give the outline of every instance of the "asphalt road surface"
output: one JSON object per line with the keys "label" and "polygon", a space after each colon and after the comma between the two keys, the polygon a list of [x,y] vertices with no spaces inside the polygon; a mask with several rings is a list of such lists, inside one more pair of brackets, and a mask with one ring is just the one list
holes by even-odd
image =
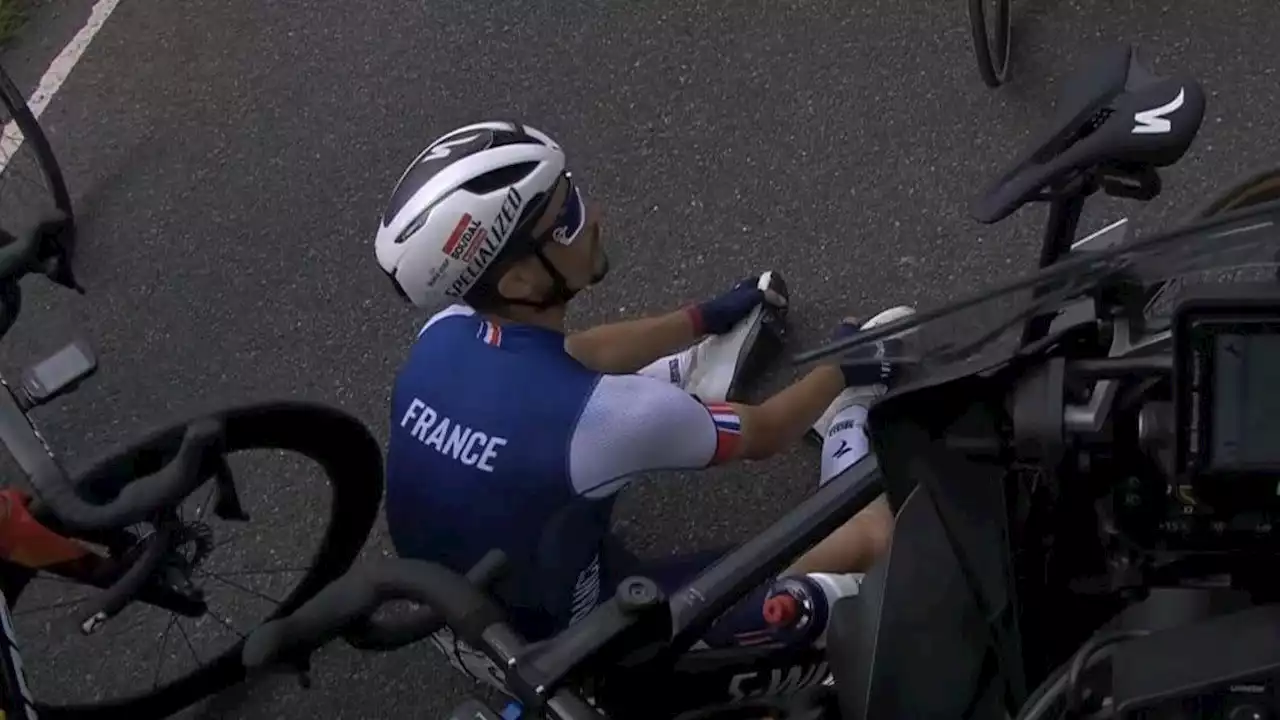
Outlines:
{"label": "asphalt road surface", "polygon": [[[840,316],[906,302],[929,306],[1028,269],[1044,211],[1030,208],[997,228],[968,220],[968,200],[1044,123],[1056,84],[1074,61],[1105,42],[1136,41],[1160,71],[1189,71],[1205,85],[1210,100],[1203,132],[1186,160],[1166,174],[1166,195],[1133,213],[1148,229],[1173,220],[1198,195],[1261,162],[1280,160],[1280,77],[1273,45],[1280,36],[1280,7],[1270,0],[1102,0],[1017,2],[1016,80],[995,92],[978,82],[961,1],[585,2],[355,3],[327,0],[123,0],[43,118],[81,213],[81,298],[28,284],[28,306],[1,359],[9,373],[78,334],[94,342],[104,367],[90,385],[39,415],[56,446],[77,460],[99,452],[165,418],[231,398],[295,395],[331,400],[360,415],[385,438],[385,407],[393,374],[423,317],[393,296],[372,257],[375,220],[398,174],[428,140],[459,124],[490,117],[520,117],[560,138],[592,197],[605,204],[615,270],[608,284],[583,296],[575,326],[667,308],[714,293],[750,271],[778,269],[792,284],[795,346],[816,344]],[[817,452],[801,446],[783,457],[745,467],[654,479],[631,494],[617,519],[637,550],[659,552],[742,539],[769,522],[814,486]],[[425,646],[379,656],[333,648],[316,657],[315,689],[305,693],[289,680],[269,679],[196,708],[208,718],[429,717],[442,715],[465,689]],[[138,680],[158,656],[179,663],[187,650],[176,643],[157,656],[157,629],[126,633],[91,651],[60,648],[67,620],[55,615],[22,632],[58,654],[33,673],[36,686],[69,693]],[[286,549],[307,543],[319,500],[301,468],[275,465],[251,474],[248,503],[272,520],[228,559],[266,568]],[[27,91],[89,12],[89,0],[42,3],[3,61]],[[1084,221],[1091,230],[1123,210],[1104,201]],[[379,536],[367,552],[385,551]]]}

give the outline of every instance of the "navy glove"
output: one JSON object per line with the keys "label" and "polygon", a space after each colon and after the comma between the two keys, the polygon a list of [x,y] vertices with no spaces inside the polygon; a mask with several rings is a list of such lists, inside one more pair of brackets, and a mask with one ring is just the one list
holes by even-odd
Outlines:
{"label": "navy glove", "polygon": [[697,335],[711,334],[718,335],[730,332],[736,324],[744,319],[763,301],[779,307],[786,305],[786,298],[772,291],[767,293],[758,288],[759,276],[742,279],[731,290],[712,299],[690,307],[688,311]]}
{"label": "navy glove", "polygon": [[[891,385],[898,375],[899,366],[886,359],[876,362],[867,362],[876,358],[902,357],[904,345],[901,338],[889,337],[877,341],[870,345],[861,346],[842,357],[839,366],[844,376],[846,387],[855,387],[877,385]],[[858,334],[862,330],[852,323],[842,322],[835,331],[835,339],[839,340]]]}

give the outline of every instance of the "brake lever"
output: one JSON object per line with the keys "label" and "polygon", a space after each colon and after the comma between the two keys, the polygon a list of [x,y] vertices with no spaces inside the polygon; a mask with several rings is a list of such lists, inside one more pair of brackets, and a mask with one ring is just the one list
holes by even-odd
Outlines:
{"label": "brake lever", "polygon": [[75,279],[70,258],[70,250],[65,235],[71,231],[69,222],[65,215],[41,221],[36,230],[39,236],[34,269],[56,284],[84,295],[86,290]]}
{"label": "brake lever", "polygon": [[291,670],[295,675],[300,688],[304,690],[310,690],[313,686],[312,673],[311,675],[312,665],[311,658],[315,650],[311,649],[299,653],[296,657],[288,661]]}
{"label": "brake lever", "polygon": [[215,486],[214,512],[217,517],[225,520],[246,521],[250,520],[250,516],[246,513],[240,500],[233,475],[225,456],[220,454],[212,460]]}
{"label": "brake lever", "polygon": [[304,646],[282,653],[276,660],[263,669],[269,674],[287,674],[293,676],[302,690],[310,690],[313,686],[312,667],[312,657],[319,648],[312,646]]}
{"label": "brake lever", "polygon": [[41,273],[48,279],[58,285],[82,295],[86,294],[84,287],[79,284],[72,271],[70,263],[58,258],[52,258],[42,263]]}

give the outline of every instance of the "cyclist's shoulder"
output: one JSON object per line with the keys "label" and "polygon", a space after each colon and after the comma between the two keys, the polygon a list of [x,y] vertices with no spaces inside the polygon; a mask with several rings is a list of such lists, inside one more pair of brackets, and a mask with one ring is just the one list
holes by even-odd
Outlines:
{"label": "cyclist's shoulder", "polygon": [[448,306],[432,315],[421,327],[417,332],[417,338],[419,342],[428,337],[439,339],[449,335],[466,332],[478,328],[484,320],[474,309],[467,305],[459,303]]}
{"label": "cyclist's shoulder", "polygon": [[602,376],[582,366],[565,351],[563,334],[534,326],[494,321],[464,305],[455,305],[436,314],[423,327],[397,372],[392,400],[393,411],[417,401],[460,418],[492,418],[495,424],[534,429],[541,423],[563,429],[569,427]]}

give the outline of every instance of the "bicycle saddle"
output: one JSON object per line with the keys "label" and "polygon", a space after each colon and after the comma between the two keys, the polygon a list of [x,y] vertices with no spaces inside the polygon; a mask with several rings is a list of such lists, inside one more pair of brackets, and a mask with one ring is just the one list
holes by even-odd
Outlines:
{"label": "bicycle saddle", "polygon": [[1104,165],[1163,167],[1178,161],[1187,151],[1202,123],[1205,107],[1204,92],[1195,80],[1187,76],[1165,77],[1157,75],[1140,61],[1135,47],[1121,46],[1098,54],[1090,63],[1065,80],[1051,132],[1033,144],[1029,152],[998,179],[975,203],[972,211],[977,221],[990,224],[1004,219],[1026,203],[1040,198],[1042,191],[1073,176],[1078,171]]}

